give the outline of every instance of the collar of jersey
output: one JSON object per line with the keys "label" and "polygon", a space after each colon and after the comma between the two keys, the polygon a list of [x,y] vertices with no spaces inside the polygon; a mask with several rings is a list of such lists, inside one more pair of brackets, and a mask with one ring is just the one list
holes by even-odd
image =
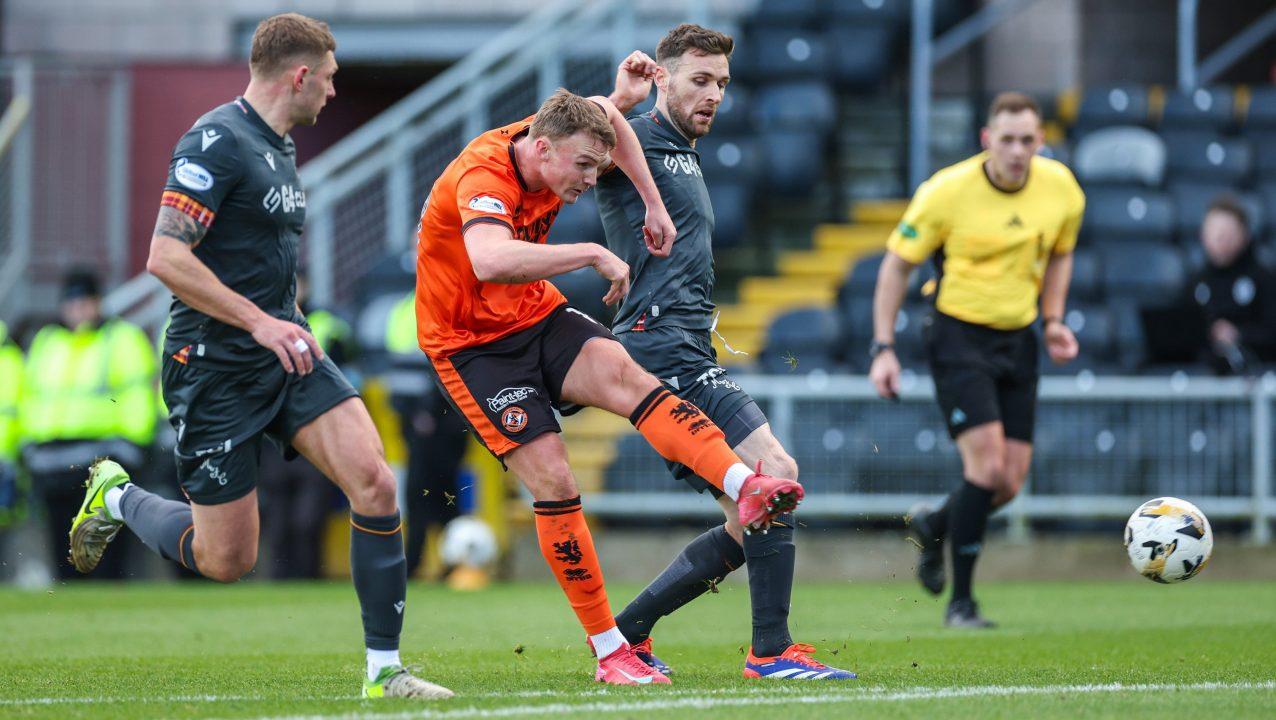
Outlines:
{"label": "collar of jersey", "polygon": [[658,110],[653,108],[646,115],[659,130],[661,137],[677,144],[680,149],[694,150],[690,143],[672,124],[668,117]]}
{"label": "collar of jersey", "polygon": [[287,135],[281,136],[274,131],[264,120],[244,97],[240,96],[236,98],[236,104],[240,106],[245,114],[254,125],[275,145],[281,149],[285,149],[288,137]]}

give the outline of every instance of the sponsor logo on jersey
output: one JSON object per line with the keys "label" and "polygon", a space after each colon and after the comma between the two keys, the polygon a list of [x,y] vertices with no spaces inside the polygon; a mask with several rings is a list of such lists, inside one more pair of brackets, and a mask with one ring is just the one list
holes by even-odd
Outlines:
{"label": "sponsor logo on jersey", "polygon": [[503,215],[510,215],[502,201],[497,198],[490,196],[476,196],[470,200],[468,205],[470,209],[487,213]]}
{"label": "sponsor logo on jersey", "polygon": [[281,208],[286,213],[291,213],[297,209],[306,207],[306,198],[303,190],[295,189],[291,184],[282,184],[277,188],[272,186],[268,191],[262,202],[263,206],[267,211],[272,213]]}
{"label": "sponsor logo on jersey", "polygon": [[532,387],[513,387],[501,389],[494,397],[486,399],[487,404],[492,412],[499,412],[508,406],[526,399],[537,394],[537,390]]}
{"label": "sponsor logo on jersey", "polygon": [[209,128],[202,131],[201,140],[201,151],[206,151],[216,142],[221,139],[222,136],[213,129]]}
{"label": "sponsor logo on jersey", "polygon": [[898,227],[901,236],[906,239],[912,240],[918,238],[918,232],[916,227],[906,222],[901,221]]}
{"label": "sponsor logo on jersey", "polygon": [[677,174],[681,173],[698,177],[702,177],[702,171],[695,156],[683,153],[671,153],[666,155],[663,163],[666,169],[672,174]]}
{"label": "sponsor logo on jersey", "polygon": [[214,184],[214,179],[210,172],[200,165],[181,157],[177,162],[174,169],[174,177],[181,185],[196,191],[206,191],[212,188]]}

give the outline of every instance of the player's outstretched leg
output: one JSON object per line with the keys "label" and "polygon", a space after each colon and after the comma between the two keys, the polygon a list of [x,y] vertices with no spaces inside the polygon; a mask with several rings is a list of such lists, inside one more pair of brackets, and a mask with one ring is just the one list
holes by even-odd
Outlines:
{"label": "player's outstretched leg", "polygon": [[109,459],[101,459],[91,467],[84,501],[79,512],[72,522],[70,533],[70,561],[79,572],[87,573],[95,568],[111,540],[126,525],[153,551],[165,558],[197,572],[193,548],[195,534],[191,508],[185,503],[162,498],[132,484],[127,474],[119,464]]}
{"label": "player's outstretched leg", "polygon": [[[942,514],[932,509],[928,504],[919,502],[911,507],[906,517],[909,535],[918,546],[919,554],[916,570],[916,575],[923,588],[935,595],[942,593],[946,582],[943,552],[944,540],[947,528],[946,505]],[[942,519],[942,526],[935,522]]]}
{"label": "player's outstretched leg", "polygon": [[731,572],[745,562],[745,550],[729,533],[724,525],[719,525],[693,539],[674,559],[616,618],[616,623],[641,660],[668,676],[673,670],[653,653],[650,635],[658,619],[670,614],[697,597],[711,590]]}

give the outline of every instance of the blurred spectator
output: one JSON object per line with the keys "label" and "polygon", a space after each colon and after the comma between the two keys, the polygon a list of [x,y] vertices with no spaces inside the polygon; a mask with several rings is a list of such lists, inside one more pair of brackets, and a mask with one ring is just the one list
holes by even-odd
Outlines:
{"label": "blurred spectator", "polygon": [[428,530],[432,527],[440,528],[459,515],[457,476],[467,445],[466,426],[460,416],[442,396],[431,380],[429,365],[418,345],[414,293],[408,293],[391,311],[387,320],[386,347],[393,364],[390,380],[391,404],[399,416],[403,437],[408,449],[408,466],[406,478],[406,551],[409,578],[413,576],[422,563]]}
{"label": "blurred spectator", "polygon": [[1191,300],[1200,311],[1207,333],[1202,345],[1208,348],[1210,365],[1220,374],[1240,374],[1253,370],[1254,364],[1276,362],[1276,276],[1257,261],[1251,240],[1246,210],[1233,198],[1221,195],[1211,203],[1201,228],[1201,241],[1207,262],[1188,284]]}
{"label": "blurred spectator", "polygon": [[[73,270],[64,277],[59,309],[61,322],[44,326],[37,332],[29,347],[18,413],[22,462],[31,476],[34,493],[44,507],[48,541],[55,554],[56,576],[62,579],[81,577],[67,561],[69,526],[83,499],[83,486],[90,465],[98,458],[109,456],[139,477],[155,435],[157,353],[143,330],[121,319],[104,319],[101,313],[99,280],[92,270]],[[124,546],[106,555],[93,576],[123,578],[125,559],[138,542],[129,535]]]}
{"label": "blurred spectator", "polygon": [[[326,519],[343,498],[338,488],[304,457],[287,458],[293,453],[276,453],[269,445],[261,457],[258,489],[263,539],[269,564],[267,575],[274,580],[321,578],[322,535]],[[332,311],[308,307],[308,284],[304,275],[297,275],[297,300],[315,338],[325,353],[345,372],[349,363],[354,361],[355,350],[350,325]],[[353,383],[355,377],[347,373]]]}
{"label": "blurred spectator", "polygon": [[5,557],[3,536],[6,529],[15,525],[21,517],[23,496],[19,491],[18,477],[16,465],[19,429],[17,416],[22,374],[22,352],[9,336],[7,326],[0,321],[0,558]]}

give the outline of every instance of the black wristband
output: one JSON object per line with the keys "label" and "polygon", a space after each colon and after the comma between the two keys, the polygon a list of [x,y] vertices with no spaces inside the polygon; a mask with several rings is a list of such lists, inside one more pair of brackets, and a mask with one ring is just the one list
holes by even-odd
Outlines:
{"label": "black wristband", "polygon": [[1044,328],[1055,322],[1063,324],[1063,319],[1058,316],[1043,316],[1043,322],[1042,327]]}
{"label": "black wristband", "polygon": [[875,358],[883,352],[889,350],[893,350],[893,343],[885,343],[874,340],[871,344],[868,351],[870,358]]}

